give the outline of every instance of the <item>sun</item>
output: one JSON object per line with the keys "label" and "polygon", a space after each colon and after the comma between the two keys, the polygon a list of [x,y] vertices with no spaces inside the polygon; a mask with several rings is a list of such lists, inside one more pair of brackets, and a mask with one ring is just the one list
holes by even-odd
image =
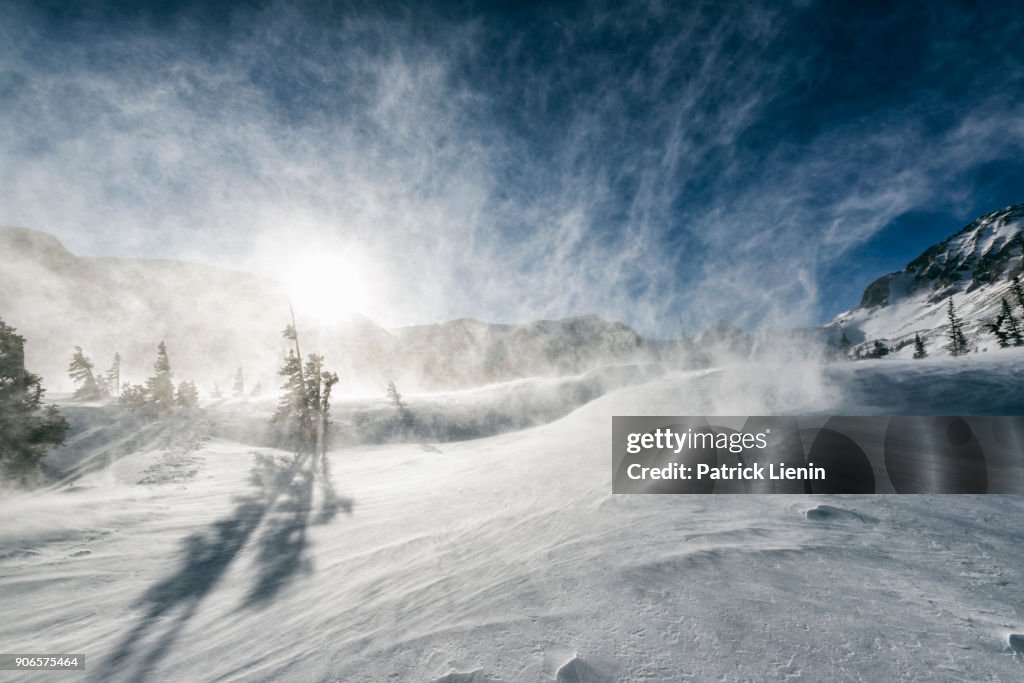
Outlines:
{"label": "sun", "polygon": [[305,253],[290,258],[285,266],[282,278],[296,315],[301,318],[313,320],[320,324],[344,323],[357,313],[371,317],[377,313],[370,272],[364,259],[357,258],[351,251]]}

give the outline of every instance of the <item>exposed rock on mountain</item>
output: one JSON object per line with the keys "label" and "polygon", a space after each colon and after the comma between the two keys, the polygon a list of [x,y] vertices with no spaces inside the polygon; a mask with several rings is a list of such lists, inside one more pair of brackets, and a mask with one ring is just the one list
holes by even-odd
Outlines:
{"label": "exposed rock on mountain", "polygon": [[[998,315],[1002,297],[1008,297],[1011,278],[1022,273],[1021,255],[1024,250],[1024,204],[1018,204],[980,217],[949,238],[927,249],[900,271],[884,275],[868,285],[858,306],[838,316],[828,324],[835,338],[844,332],[852,344],[865,344],[880,340],[892,346],[908,349],[915,334],[920,334],[931,350],[938,350],[945,344],[946,308],[951,296],[958,314],[965,322],[965,330],[972,348],[994,346],[994,340],[984,327]],[[1014,301],[1016,316],[1022,313]]]}

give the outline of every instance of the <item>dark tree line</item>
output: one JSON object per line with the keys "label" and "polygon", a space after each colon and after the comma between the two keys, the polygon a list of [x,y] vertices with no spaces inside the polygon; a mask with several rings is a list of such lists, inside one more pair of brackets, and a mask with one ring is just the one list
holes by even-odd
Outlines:
{"label": "dark tree line", "polygon": [[119,353],[114,354],[113,363],[108,371],[98,375],[93,372],[94,364],[84,353],[81,347],[76,346],[67,372],[76,385],[74,395],[75,400],[101,400],[116,396],[120,404],[133,411],[151,416],[167,414],[177,409],[192,409],[199,405],[199,392],[193,381],[182,381],[175,385],[166,344],[162,340],[158,347],[152,375],[142,384],[121,383],[121,357]]}
{"label": "dark tree line", "polygon": [[[1006,296],[1001,297],[999,312],[993,320],[984,326],[995,338],[1001,348],[1012,346],[1024,346],[1024,324],[1013,312],[1014,307]],[[963,329],[963,320],[957,315],[952,296],[950,297],[947,310],[948,327],[947,332],[948,343],[945,348],[954,356],[960,356],[969,352],[968,345]],[[1021,308],[1024,316],[1024,289],[1018,276],[1014,276],[1009,287],[1010,298]]]}
{"label": "dark tree line", "polygon": [[199,397],[198,390],[193,381],[181,381],[175,386],[170,361],[165,342],[161,341],[158,346],[156,359],[153,366],[153,373],[143,384],[137,385],[126,383],[119,399],[121,404],[134,411],[149,416],[166,415],[178,409],[192,409],[198,407]]}
{"label": "dark tree line", "polygon": [[[26,370],[24,363],[24,338],[0,319],[0,475],[6,479],[27,478],[36,471],[48,450],[63,444],[68,426],[55,405],[43,406],[44,391],[40,377]],[[282,335],[292,343],[279,372],[284,379],[283,394],[272,419],[283,441],[297,453],[308,454],[321,461],[325,474],[330,420],[330,402],[332,390],[339,380],[336,373],[325,368],[323,355],[310,353],[303,363],[299,339],[293,319]],[[158,346],[151,376],[139,385],[121,381],[121,354],[115,352],[110,369],[98,374],[93,363],[80,346],[75,346],[67,372],[75,385],[74,400],[92,401],[117,397],[118,403],[132,412],[152,418],[199,406],[199,393],[194,381],[175,382],[167,346],[162,340]],[[243,396],[245,391],[244,371],[240,367],[236,370],[232,391],[235,396]],[[395,400],[401,405],[401,398],[392,385]],[[262,391],[258,382],[252,393]]]}
{"label": "dark tree line", "polygon": [[40,377],[26,370],[24,356],[25,339],[0,319],[0,473],[6,479],[25,483],[37,471],[43,458],[49,450],[64,443],[68,424],[55,405],[43,406],[44,390]]}
{"label": "dark tree line", "polygon": [[[1000,347],[1004,348],[1010,346],[1024,346],[1024,336],[1021,329],[1021,323],[1013,314],[1011,306],[1007,298],[1003,297],[1001,301],[1000,311],[993,322],[987,325],[990,332],[995,336]],[[1024,309],[1024,288],[1022,288],[1018,277],[1014,277],[1010,289],[1011,294]]]}
{"label": "dark tree line", "polygon": [[[984,324],[983,328],[992,334],[1001,348],[1012,346],[1020,347],[1024,345],[1024,289],[1019,276],[1013,276],[1006,296],[1001,297],[999,311],[995,318]],[[965,322],[957,312],[953,297],[948,298],[946,314],[947,322],[945,334],[947,341],[944,347],[953,357],[963,356],[970,352],[970,346],[964,330]],[[919,333],[915,333],[913,340],[903,340],[891,348],[878,340],[855,347],[853,351],[853,359],[881,358],[908,345],[912,344],[914,348],[913,359],[922,359],[928,357],[928,351],[924,340]],[[833,347],[838,349],[842,356],[849,357],[849,351],[852,346],[844,329],[839,342],[829,342]],[[1015,308],[1020,308],[1020,313],[1015,314]]]}

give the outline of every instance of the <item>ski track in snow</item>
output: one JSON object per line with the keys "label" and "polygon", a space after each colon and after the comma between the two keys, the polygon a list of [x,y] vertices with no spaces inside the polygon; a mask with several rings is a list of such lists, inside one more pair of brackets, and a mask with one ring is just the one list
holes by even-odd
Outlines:
{"label": "ski track in snow", "polygon": [[[609,455],[611,414],[772,414],[850,410],[871,387],[887,390],[890,407],[901,407],[893,389],[897,370],[904,411],[929,412],[931,397],[971,380],[992,387],[1020,377],[1024,356],[1005,353],[1001,363],[863,363],[815,371],[806,367],[740,369],[669,377],[611,392],[551,424],[471,441],[350,447],[330,453],[331,487],[288,454],[222,439],[190,442],[188,449],[144,444],[63,487],[0,502],[0,588],[5,614],[0,630],[5,652],[85,652],[87,671],[56,674],[0,672],[0,680],[331,681],[517,682],[743,680],[1023,680],[1024,496],[612,496]],[[961,405],[1003,407],[1006,396],[975,404],[973,395]]]}

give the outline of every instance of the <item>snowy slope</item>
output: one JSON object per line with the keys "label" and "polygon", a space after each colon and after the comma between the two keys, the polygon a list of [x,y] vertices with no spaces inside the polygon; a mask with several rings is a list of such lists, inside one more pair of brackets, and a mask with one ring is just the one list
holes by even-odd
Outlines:
{"label": "snowy slope", "polygon": [[[1021,255],[1024,250],[1024,205],[1014,205],[979,218],[948,239],[928,249],[901,271],[883,276],[868,286],[860,304],[855,308],[838,316],[828,325],[837,336],[842,329],[853,344],[878,339],[894,344],[911,340],[917,332],[935,352],[945,343],[946,309],[949,298],[953,298],[958,315],[966,321],[965,331],[972,346],[995,347],[995,339],[982,328],[998,314],[1001,297],[1013,301],[1008,292],[1011,277],[1022,273]],[[903,355],[913,353],[909,347]]]}
{"label": "snowy slope", "polygon": [[[85,652],[89,669],[59,680],[451,681],[916,680],[1021,680],[1024,658],[1010,647],[1010,634],[1024,632],[1024,544],[1020,528],[1024,499],[1012,496],[745,497],[611,496],[610,416],[614,414],[771,414],[856,411],[874,404],[877,412],[1002,412],[1020,400],[1024,356],[1013,351],[957,361],[881,362],[728,367],[660,378],[614,391],[549,424],[472,441],[349,447],[331,452],[332,487],[280,452],[219,439],[191,445],[147,443],[65,488],[0,502],[0,590],[5,610],[0,639],[8,651]],[[55,680],[53,673],[17,677],[0,671],[0,680]],[[978,395],[957,394],[966,385],[982,387]]]}

